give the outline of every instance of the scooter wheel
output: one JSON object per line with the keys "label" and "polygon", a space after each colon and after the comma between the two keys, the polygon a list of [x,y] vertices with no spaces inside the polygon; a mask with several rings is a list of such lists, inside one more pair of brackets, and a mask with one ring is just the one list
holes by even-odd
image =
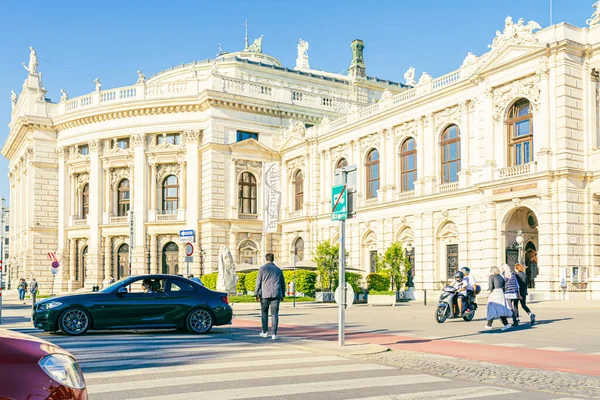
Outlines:
{"label": "scooter wheel", "polygon": [[476,311],[472,310],[470,312],[465,314],[463,317],[464,320],[468,322],[472,320],[474,318],[475,312]]}
{"label": "scooter wheel", "polygon": [[445,306],[437,306],[436,311],[435,318],[438,323],[444,323],[445,321],[448,317],[450,312],[449,307]]}

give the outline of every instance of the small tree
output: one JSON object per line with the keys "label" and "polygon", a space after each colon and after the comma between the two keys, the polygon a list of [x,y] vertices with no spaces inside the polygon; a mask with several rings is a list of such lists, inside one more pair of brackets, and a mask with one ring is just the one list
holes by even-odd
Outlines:
{"label": "small tree", "polygon": [[383,256],[379,256],[377,259],[377,271],[388,275],[391,279],[391,285],[393,290],[400,291],[407,281],[408,273],[410,269],[410,259],[405,255],[401,242],[393,242],[386,250]]}
{"label": "small tree", "polygon": [[328,288],[331,292],[333,281],[333,274],[337,271],[339,259],[339,244],[333,245],[327,240],[318,244],[317,247],[313,253],[313,261],[317,266],[317,270],[321,284],[322,289]]}

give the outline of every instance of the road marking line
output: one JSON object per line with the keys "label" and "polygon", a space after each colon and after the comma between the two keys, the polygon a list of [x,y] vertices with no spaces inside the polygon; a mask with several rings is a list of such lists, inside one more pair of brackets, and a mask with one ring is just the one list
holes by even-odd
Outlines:
{"label": "road marking line", "polygon": [[525,346],[524,344],[516,343],[492,343],[490,344],[496,346],[513,347],[521,347]]}
{"label": "road marking line", "polygon": [[[187,393],[172,394],[168,395],[171,400],[195,400],[202,398],[226,400],[231,399],[241,399],[267,397],[287,396],[299,394],[329,392],[333,391],[380,387],[385,387],[442,382],[449,382],[448,379],[425,375],[396,375],[398,376],[375,377],[356,379],[312,382],[307,383],[275,385],[271,386],[248,387]],[[164,395],[152,397],[146,396],[138,398],[147,400],[156,399],[164,399]]]}
{"label": "road marking line", "polygon": [[537,350],[555,351],[560,352],[572,351],[576,350],[572,348],[554,347],[545,347],[543,348],[538,348]]}
{"label": "road marking line", "polygon": [[600,352],[596,352],[594,353],[589,353],[592,355],[600,355]]}
{"label": "road marking line", "polygon": [[[515,390],[500,388],[482,386],[480,387],[468,387],[430,391],[387,395],[364,398],[364,397],[355,399],[368,400],[436,400],[440,399],[449,400],[457,400],[509,394],[521,393]],[[459,391],[462,393],[457,393]]]}
{"label": "road marking line", "polygon": [[448,339],[446,340],[457,342],[470,344],[471,343],[479,343],[483,342],[482,340],[468,339]]}
{"label": "road marking line", "polygon": [[121,382],[116,385],[112,383],[96,385],[88,385],[88,393],[92,394],[99,393],[118,392],[132,390],[139,390],[198,384],[203,384],[244,380],[249,380],[306,376],[341,373],[354,373],[364,371],[389,370],[394,370],[393,367],[374,364],[347,364],[345,365],[338,365],[333,368],[329,366],[281,369],[260,369],[229,374],[219,373],[210,375],[190,376],[156,379],[140,381]]}
{"label": "road marking line", "polygon": [[314,363],[338,361],[346,360],[344,358],[336,356],[311,356],[305,357],[279,359],[253,360],[245,361],[236,361],[220,363],[202,364],[176,366],[154,367],[143,368],[132,370],[104,371],[100,372],[88,372],[85,374],[86,382],[93,382],[97,380],[103,380],[107,378],[120,377],[129,377],[159,373],[160,374],[194,371],[227,370],[235,368],[267,366],[274,369],[279,365],[309,363]]}
{"label": "road marking line", "polygon": [[[68,349],[75,357],[78,360],[120,358],[122,359],[124,355],[127,357],[150,356],[158,356],[164,348],[158,348],[151,351],[133,351],[136,350],[131,348],[115,349],[111,349],[108,351],[97,349],[99,348],[87,347],[89,348],[76,350]],[[243,357],[244,352],[250,350],[264,350],[265,346],[241,346],[231,346],[216,348],[203,347],[199,348],[169,348],[169,353],[164,355],[183,352],[184,353],[205,353],[210,354],[214,353],[231,352],[237,351]]]}
{"label": "road marking line", "polygon": [[[233,354],[229,354],[212,355],[203,355],[192,357],[180,357],[176,359],[171,358],[154,360],[151,359],[141,360],[136,359],[112,361],[114,360],[89,362],[85,361],[79,363],[84,370],[91,368],[125,366],[136,366],[151,364],[172,364],[179,362],[184,366],[184,362],[215,359],[236,358],[241,358],[240,353]],[[309,352],[299,350],[273,351],[266,351],[261,351],[244,353],[242,357],[263,357],[296,355],[305,355]]]}

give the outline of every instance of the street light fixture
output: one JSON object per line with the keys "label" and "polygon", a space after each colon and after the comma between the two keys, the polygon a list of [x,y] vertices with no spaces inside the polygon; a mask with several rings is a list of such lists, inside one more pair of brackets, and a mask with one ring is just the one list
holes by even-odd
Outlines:
{"label": "street light fixture", "polygon": [[523,237],[523,232],[522,230],[518,230],[516,236],[516,241],[518,245],[519,251],[518,258],[518,262],[521,263],[522,263],[522,254],[524,238]]}
{"label": "street light fixture", "polygon": [[201,247],[199,250],[199,254],[201,266],[200,276],[204,275],[203,274],[204,269],[203,266],[204,261],[204,257],[206,253]]}
{"label": "street light fixture", "polygon": [[414,273],[413,269],[414,267],[412,262],[412,258],[414,248],[413,247],[411,242],[409,242],[406,247],[406,254],[405,254],[409,261],[410,265],[410,271],[407,277],[407,287],[412,288],[414,287],[413,277]]}

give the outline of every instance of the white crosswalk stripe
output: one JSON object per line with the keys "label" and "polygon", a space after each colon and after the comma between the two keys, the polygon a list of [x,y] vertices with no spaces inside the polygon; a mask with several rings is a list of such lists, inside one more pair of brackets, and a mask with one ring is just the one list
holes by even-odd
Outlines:
{"label": "white crosswalk stripe", "polygon": [[62,346],[76,357],[85,374],[90,400],[167,399],[219,399],[282,398],[289,396],[295,399],[300,398],[329,397],[333,399],[367,398],[371,400],[398,399],[467,399],[492,396],[510,396],[520,392],[513,389],[483,386],[465,392],[462,381],[408,371],[389,366],[366,362],[334,355],[317,354],[290,346],[291,341],[282,343],[269,340],[250,342],[230,339],[216,335],[197,336],[182,334],[102,334],[79,337],[39,334],[37,336]]}

